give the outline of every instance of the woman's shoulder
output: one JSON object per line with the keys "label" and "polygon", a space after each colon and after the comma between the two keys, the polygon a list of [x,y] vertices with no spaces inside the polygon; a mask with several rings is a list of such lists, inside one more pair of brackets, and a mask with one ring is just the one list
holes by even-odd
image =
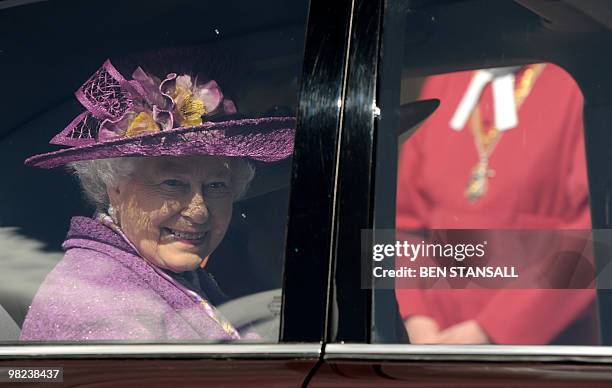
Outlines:
{"label": "woman's shoulder", "polygon": [[[75,247],[67,250],[63,258],[49,274],[43,285],[49,283],[63,287],[67,285],[73,286],[81,288],[94,287],[98,284],[103,284],[109,287],[115,287],[122,286],[132,288],[138,287],[146,285],[144,279],[130,267],[120,260],[110,252],[105,252],[84,248]],[[137,260],[138,256],[132,259]]]}
{"label": "woman's shoulder", "polygon": [[142,336],[148,337],[161,327],[161,314],[167,307],[162,298],[148,287],[143,278],[106,253],[83,248],[72,248],[67,251],[64,257],[48,275],[38,291],[31,305],[22,329],[22,340],[74,340],[138,338]]}
{"label": "woman's shoulder", "polygon": [[45,284],[50,283],[65,287],[68,279],[75,279],[74,287],[96,287],[101,284],[114,289],[147,287],[147,281],[151,272],[145,262],[134,250],[131,246],[112,230],[92,219],[84,217],[74,217],[71,223],[71,228],[62,246],[66,251],[64,256],[45,280]]}
{"label": "woman's shoulder", "polygon": [[162,298],[151,285],[151,271],[146,271],[147,266],[140,257],[125,253],[122,258],[120,253],[114,252],[103,252],[96,250],[75,247],[67,250],[63,258],[47,276],[38,291],[34,301],[50,298],[56,299],[58,304],[80,303],[84,300],[100,305],[110,303],[117,307],[124,305],[128,306],[139,300],[146,298],[146,303],[163,302]]}

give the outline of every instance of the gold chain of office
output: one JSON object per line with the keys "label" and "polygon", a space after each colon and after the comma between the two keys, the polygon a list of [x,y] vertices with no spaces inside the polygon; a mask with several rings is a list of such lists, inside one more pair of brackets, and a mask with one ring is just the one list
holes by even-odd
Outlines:
{"label": "gold chain of office", "polygon": [[[486,194],[488,187],[488,179],[495,175],[495,171],[489,168],[489,161],[491,156],[502,136],[503,132],[500,132],[494,125],[484,132],[479,105],[476,105],[470,117],[469,121],[479,159],[478,163],[472,168],[464,194],[470,202],[474,202]],[[544,64],[527,65],[516,85],[514,96],[517,109],[518,111],[525,100],[530,93],[537,78],[544,68]]]}

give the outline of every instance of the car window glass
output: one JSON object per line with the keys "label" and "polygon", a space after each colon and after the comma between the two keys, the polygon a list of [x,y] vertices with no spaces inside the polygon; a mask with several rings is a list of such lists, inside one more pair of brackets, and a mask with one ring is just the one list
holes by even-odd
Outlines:
{"label": "car window glass", "polygon": [[[399,312],[411,343],[420,344],[595,345],[600,343],[596,297],[596,273],[593,246],[610,240],[606,231],[592,232],[585,148],[583,112],[586,98],[576,78],[564,67],[571,59],[570,53],[552,51],[555,61],[538,59],[529,43],[538,46],[539,10],[531,10],[513,2],[500,2],[494,6],[484,2],[432,2],[392,7],[389,12],[405,12],[404,53],[385,51],[382,61],[400,61],[403,69],[385,82],[401,83],[395,105],[381,106],[381,118],[395,117],[398,137],[397,160],[396,197],[393,224],[367,232],[371,244],[364,260],[370,260],[372,272],[363,278],[376,289],[394,289]],[[479,27],[458,22],[463,14],[483,22]],[[518,40],[503,36],[517,36],[525,33],[524,50],[513,45]],[[576,29],[572,23],[564,29]],[[502,20],[493,16],[506,15]],[[598,279],[600,288],[606,286]]]}
{"label": "car window glass", "polygon": [[[60,0],[0,8],[0,61],[2,84],[10,92],[2,94],[3,120],[0,129],[0,151],[5,182],[0,190],[3,205],[0,211],[0,342],[58,341],[80,342],[101,341],[278,341],[285,228],[299,76],[302,61],[308,2],[240,2],[156,1],[143,4],[108,1],[81,2]],[[25,158],[74,147],[68,154],[45,155],[25,166]]]}

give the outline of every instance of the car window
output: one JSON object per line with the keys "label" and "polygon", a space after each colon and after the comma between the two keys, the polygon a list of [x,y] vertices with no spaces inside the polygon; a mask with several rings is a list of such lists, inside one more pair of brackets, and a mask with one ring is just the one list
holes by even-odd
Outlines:
{"label": "car window", "polygon": [[278,341],[284,248],[298,88],[303,55],[308,2],[271,1],[262,3],[229,2],[159,1],[142,4],[106,1],[81,2],[60,0],[0,8],[2,85],[11,92],[2,94],[3,121],[0,127],[1,170],[6,181],[0,190],[3,205],[0,211],[0,341],[27,343],[41,341],[87,342],[94,341]]}
{"label": "car window", "polygon": [[[595,80],[577,69],[590,60],[554,43],[567,33],[606,34],[594,17],[587,26],[570,18],[554,19],[547,9],[525,7],[516,2],[426,1],[408,5],[392,2],[385,10],[403,23],[392,32],[402,37],[401,51],[382,48],[382,82],[379,87],[377,169],[393,171],[376,182],[374,217],[375,228],[362,231],[362,286],[389,297],[374,299],[374,308],[386,311],[382,304],[397,305],[402,326],[412,344],[593,345],[601,344],[596,288],[606,289],[606,278],[599,276],[593,247],[606,246],[610,235],[592,222],[589,179],[595,176],[593,164],[587,172],[585,133],[598,125],[585,119],[585,110],[598,99],[588,86]],[[373,342],[383,341],[386,316],[375,313]],[[382,139],[391,132],[396,136],[393,142]],[[571,16],[571,10],[559,6],[558,11]],[[467,23],[479,19],[481,25]],[[605,257],[599,249],[598,261]]]}

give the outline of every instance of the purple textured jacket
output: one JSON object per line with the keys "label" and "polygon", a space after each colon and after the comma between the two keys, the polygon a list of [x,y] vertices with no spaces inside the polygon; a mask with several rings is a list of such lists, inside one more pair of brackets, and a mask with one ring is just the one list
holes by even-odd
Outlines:
{"label": "purple textured jacket", "polygon": [[[148,263],[117,233],[93,219],[75,216],[63,247],[66,251],[65,256],[48,275],[35,296],[22,328],[21,340],[65,341],[130,340],[159,341],[172,340],[218,340],[222,341],[240,339],[239,334],[219,316],[215,309],[207,306],[206,301]],[[246,338],[257,338],[249,333]]]}

